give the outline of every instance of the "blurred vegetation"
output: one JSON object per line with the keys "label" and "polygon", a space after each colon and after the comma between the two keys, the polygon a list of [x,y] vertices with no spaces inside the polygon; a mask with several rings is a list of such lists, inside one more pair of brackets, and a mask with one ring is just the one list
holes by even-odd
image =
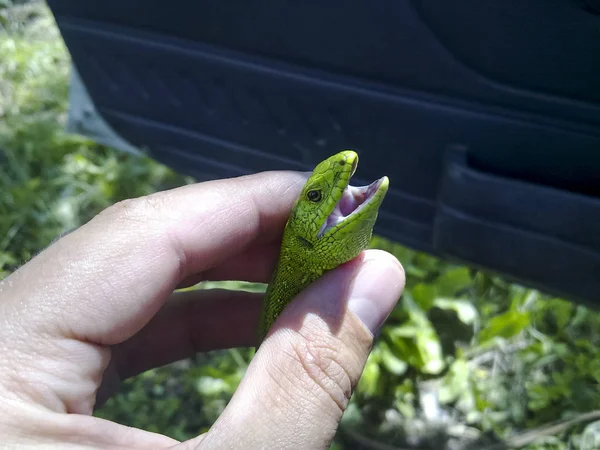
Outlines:
{"label": "blurred vegetation", "polygon": [[[393,252],[406,267],[408,285],[403,298],[382,330],[366,366],[333,448],[394,449],[596,449],[600,448],[600,315],[579,305],[507,282],[500,277],[443,261],[376,237],[372,246]],[[67,230],[73,229],[116,201],[187,183],[192,181],[147,158],[123,154],[63,131],[67,106],[69,57],[48,8],[38,2],[20,5],[0,0],[0,278],[5,277]],[[208,428],[224,408],[244,373],[252,352],[248,348],[207,354],[150,371],[126,381],[120,392],[98,411],[96,415],[184,440]]]}

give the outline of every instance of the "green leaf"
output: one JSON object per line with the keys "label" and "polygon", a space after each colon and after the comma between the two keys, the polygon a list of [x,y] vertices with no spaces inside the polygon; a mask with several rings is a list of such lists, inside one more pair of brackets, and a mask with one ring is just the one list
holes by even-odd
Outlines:
{"label": "green leaf", "polygon": [[409,320],[402,325],[385,330],[385,335],[388,339],[389,345],[393,353],[397,358],[424,373],[436,374],[442,371],[444,366],[440,341],[436,332],[423,310],[414,302],[410,296],[403,296],[403,305],[408,314]]}
{"label": "green leaf", "polygon": [[441,344],[437,335],[433,329],[425,331],[417,336],[417,346],[419,350],[423,364],[420,368],[422,372],[430,374],[439,374],[444,369],[445,365],[443,360]]}
{"label": "green leaf", "polygon": [[439,373],[444,367],[440,342],[435,330],[430,326],[423,326],[419,327],[411,325],[406,325],[396,328],[388,333],[390,348],[397,359],[406,363],[424,373],[435,374]]}
{"label": "green leaf", "polygon": [[479,339],[482,344],[494,338],[500,337],[507,339],[515,336],[522,332],[530,323],[530,318],[528,313],[511,310],[492,318],[484,329],[480,332]]}
{"label": "green leaf", "polygon": [[469,287],[474,283],[471,277],[469,268],[465,267],[458,267],[446,271],[437,279],[435,284],[438,292],[438,295],[444,297],[452,297],[461,293],[465,288]]}
{"label": "green leaf", "polygon": [[478,312],[472,303],[465,300],[446,298],[439,298],[435,300],[434,305],[442,309],[455,311],[460,321],[467,325],[473,325],[478,318]]}
{"label": "green leaf", "polygon": [[419,283],[412,288],[412,296],[415,302],[425,311],[429,310],[433,306],[435,299],[437,295],[437,290],[435,286],[428,284]]}
{"label": "green leaf", "polygon": [[408,368],[408,364],[404,361],[393,354],[388,345],[383,342],[380,346],[381,354],[381,359],[383,367],[391,374],[399,376],[404,374]]}

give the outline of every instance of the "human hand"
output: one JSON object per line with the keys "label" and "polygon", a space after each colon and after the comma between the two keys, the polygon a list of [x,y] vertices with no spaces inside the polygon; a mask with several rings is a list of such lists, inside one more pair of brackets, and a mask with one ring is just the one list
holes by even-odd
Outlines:
{"label": "human hand", "polygon": [[151,368],[214,349],[256,345],[256,332],[262,295],[215,290],[172,293],[178,287],[191,285],[203,280],[239,280],[267,282],[276,263],[282,230],[292,205],[306,178],[295,172],[269,172],[238,178],[197,184],[115,204],[77,230],[65,236],[0,283],[0,448],[125,448],[138,449],[247,448],[328,448],[371,348],[373,335],[396,303],[404,286],[404,273],[396,258],[382,251],[368,250],[352,261],[333,270],[300,294],[278,319],[249,366],[246,375],[226,409],[208,432],[182,444],[165,436],[131,428],[90,416],[94,408],[116,390],[121,380]]}

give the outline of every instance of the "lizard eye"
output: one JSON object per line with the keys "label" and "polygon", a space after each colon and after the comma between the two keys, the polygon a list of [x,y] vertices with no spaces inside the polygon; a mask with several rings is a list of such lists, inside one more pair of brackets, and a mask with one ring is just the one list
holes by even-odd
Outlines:
{"label": "lizard eye", "polygon": [[308,191],[307,196],[308,200],[309,200],[312,202],[318,202],[321,200],[322,196],[321,191],[319,190],[310,190],[312,191]]}

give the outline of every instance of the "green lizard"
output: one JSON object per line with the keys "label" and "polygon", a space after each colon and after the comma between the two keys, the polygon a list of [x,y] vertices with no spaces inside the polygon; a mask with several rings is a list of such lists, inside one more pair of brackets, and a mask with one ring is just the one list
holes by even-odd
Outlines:
{"label": "green lizard", "polygon": [[379,209],[388,189],[389,180],[385,176],[369,185],[362,187],[349,186],[349,182],[356,169],[358,162],[358,155],[353,151],[346,150],[336,154],[318,164],[304,186],[300,195],[293,208],[284,230],[278,263],[266,292],[259,327],[259,343],[263,340],[272,324],[283,310],[297,294],[328,271],[355,258],[360,252],[368,247]]}

